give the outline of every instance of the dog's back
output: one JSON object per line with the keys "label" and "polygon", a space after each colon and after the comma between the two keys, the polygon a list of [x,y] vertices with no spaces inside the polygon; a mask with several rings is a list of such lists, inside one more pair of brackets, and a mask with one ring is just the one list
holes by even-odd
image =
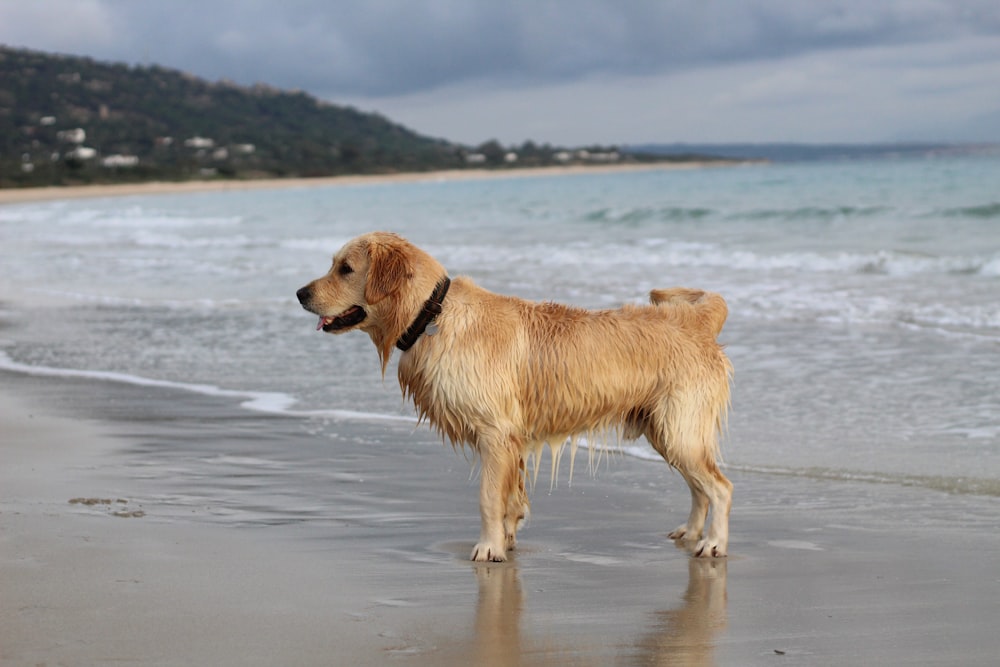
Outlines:
{"label": "dog's back", "polygon": [[717,295],[689,290],[661,290],[655,306],[628,306],[612,310],[590,311],[557,304],[525,304],[525,354],[516,355],[523,423],[532,440],[547,440],[577,433],[627,426],[625,435],[632,435],[631,423],[640,415],[659,411],[668,394],[694,390],[714,395],[712,410],[721,420],[729,399],[728,382],[730,367],[716,339],[725,317],[725,301]]}

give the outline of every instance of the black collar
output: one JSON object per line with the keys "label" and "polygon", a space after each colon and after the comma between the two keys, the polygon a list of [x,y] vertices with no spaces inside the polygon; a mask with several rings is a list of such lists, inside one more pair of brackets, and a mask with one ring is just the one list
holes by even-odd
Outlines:
{"label": "black collar", "polygon": [[424,304],[423,308],[411,325],[396,342],[396,347],[405,352],[411,348],[425,331],[427,327],[441,311],[443,302],[450,285],[450,280],[448,276],[444,276],[437,284],[431,296]]}

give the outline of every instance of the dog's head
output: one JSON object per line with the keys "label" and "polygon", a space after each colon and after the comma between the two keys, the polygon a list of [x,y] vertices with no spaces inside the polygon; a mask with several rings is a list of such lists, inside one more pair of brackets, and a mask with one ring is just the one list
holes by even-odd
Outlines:
{"label": "dog's head", "polygon": [[336,253],[328,273],[298,290],[296,297],[305,309],[319,316],[318,329],[337,334],[356,329],[362,330],[369,334],[378,349],[384,368],[393,345],[417,315],[436,284],[445,274],[444,268],[431,257],[396,234],[385,232],[374,232],[352,239]]}
{"label": "dog's head", "polygon": [[369,316],[369,309],[396,292],[412,277],[401,246],[406,243],[401,237],[387,233],[373,233],[350,240],[334,255],[331,267],[326,275],[313,281],[296,292],[299,301],[305,309],[319,316],[317,328],[329,333],[342,333],[359,327],[364,329]]}

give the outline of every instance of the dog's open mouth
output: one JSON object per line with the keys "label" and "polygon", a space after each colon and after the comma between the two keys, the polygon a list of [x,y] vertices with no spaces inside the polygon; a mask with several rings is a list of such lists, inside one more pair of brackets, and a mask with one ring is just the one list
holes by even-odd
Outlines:
{"label": "dog's open mouth", "polygon": [[340,330],[360,323],[366,318],[367,314],[365,310],[359,306],[353,306],[335,317],[328,317],[320,316],[317,326],[317,330],[322,330],[325,332],[332,333]]}

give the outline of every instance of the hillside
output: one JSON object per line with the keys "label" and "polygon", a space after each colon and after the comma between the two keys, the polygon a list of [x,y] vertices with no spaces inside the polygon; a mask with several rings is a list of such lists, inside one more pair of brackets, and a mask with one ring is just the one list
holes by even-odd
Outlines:
{"label": "hillside", "polygon": [[623,154],[612,146],[571,150],[528,142],[514,149],[490,140],[474,148],[422,136],[379,115],[327,103],[299,91],[284,91],[260,84],[249,88],[225,81],[211,82],[165,67],[101,63],[88,58],[43,53],[0,46],[0,187],[229,178],[304,177],[464,168],[500,168],[595,163],[678,160],[661,156]]}
{"label": "hillside", "polygon": [[250,88],[223,82],[213,83],[158,66],[144,67],[100,63],[86,58],[54,55],[0,47],[0,186],[159,178],[178,179],[216,175],[235,177],[328,175],[399,170],[433,169],[457,166],[462,160],[458,146],[421,136],[380,116],[322,102],[301,92],[286,92],[260,85]]}

